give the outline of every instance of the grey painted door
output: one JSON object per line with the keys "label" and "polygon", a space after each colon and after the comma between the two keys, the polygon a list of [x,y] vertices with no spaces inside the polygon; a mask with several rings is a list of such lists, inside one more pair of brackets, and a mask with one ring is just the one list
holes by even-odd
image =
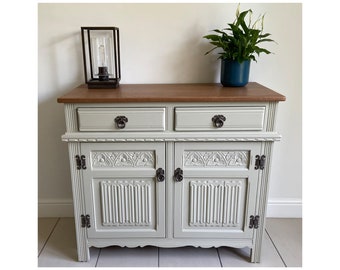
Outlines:
{"label": "grey painted door", "polygon": [[90,213],[91,223],[91,227],[87,229],[89,238],[115,238],[146,237],[164,237],[165,233],[165,182],[159,182],[156,178],[156,171],[159,167],[165,169],[165,143],[83,143],[81,147],[87,161],[87,169],[83,171],[86,212]]}
{"label": "grey painted door", "polygon": [[174,237],[216,238],[252,238],[253,230],[249,228],[249,216],[254,215],[255,208],[258,177],[258,171],[254,169],[255,156],[260,153],[260,149],[261,143],[206,142],[200,143],[176,143],[175,148],[175,167],[183,169],[183,181],[175,183]]}

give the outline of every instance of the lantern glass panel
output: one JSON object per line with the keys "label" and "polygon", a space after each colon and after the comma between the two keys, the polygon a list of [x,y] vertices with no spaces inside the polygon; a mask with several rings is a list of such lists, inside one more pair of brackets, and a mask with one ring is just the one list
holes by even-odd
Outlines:
{"label": "lantern glass panel", "polygon": [[102,30],[97,30],[95,31],[91,31],[90,39],[92,54],[93,78],[99,79],[104,81],[109,79],[109,76],[111,79],[115,73],[116,75],[114,63],[113,46],[113,40],[112,31]]}

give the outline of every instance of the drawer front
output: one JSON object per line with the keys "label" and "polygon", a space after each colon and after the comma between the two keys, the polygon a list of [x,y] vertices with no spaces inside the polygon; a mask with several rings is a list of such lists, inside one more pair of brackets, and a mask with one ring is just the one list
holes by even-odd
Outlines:
{"label": "drawer front", "polygon": [[226,130],[234,131],[241,130],[258,131],[263,130],[264,126],[265,111],[265,107],[190,107],[179,107],[175,109],[175,131],[228,131]]}
{"label": "drawer front", "polygon": [[[153,131],[165,131],[165,108],[78,108],[79,131]],[[125,117],[125,121],[123,118],[118,119],[117,117]]]}

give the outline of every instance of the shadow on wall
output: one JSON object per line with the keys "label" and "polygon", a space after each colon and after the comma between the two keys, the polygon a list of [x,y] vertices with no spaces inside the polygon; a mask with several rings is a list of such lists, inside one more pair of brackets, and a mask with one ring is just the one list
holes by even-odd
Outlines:
{"label": "shadow on wall", "polygon": [[82,62],[81,41],[79,32],[72,32],[51,38],[48,43],[40,44],[39,49],[39,81],[38,122],[38,195],[39,199],[68,199],[72,197],[68,156],[67,144],[61,141],[61,135],[65,133],[65,128],[64,109],[63,104],[57,103],[57,98],[83,82],[83,71]]}

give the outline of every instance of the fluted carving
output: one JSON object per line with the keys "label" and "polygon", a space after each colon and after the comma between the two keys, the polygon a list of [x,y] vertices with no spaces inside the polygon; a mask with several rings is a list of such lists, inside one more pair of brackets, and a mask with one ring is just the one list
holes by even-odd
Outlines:
{"label": "fluted carving", "polygon": [[189,226],[216,227],[236,227],[240,225],[241,219],[241,203],[243,188],[242,181],[238,180],[226,180],[222,181],[218,180],[207,180],[203,181],[190,181],[190,217]]}
{"label": "fluted carving", "polygon": [[101,194],[102,218],[102,226],[146,226],[151,224],[151,216],[152,212],[151,205],[151,184],[142,180],[109,180],[100,182]]}

